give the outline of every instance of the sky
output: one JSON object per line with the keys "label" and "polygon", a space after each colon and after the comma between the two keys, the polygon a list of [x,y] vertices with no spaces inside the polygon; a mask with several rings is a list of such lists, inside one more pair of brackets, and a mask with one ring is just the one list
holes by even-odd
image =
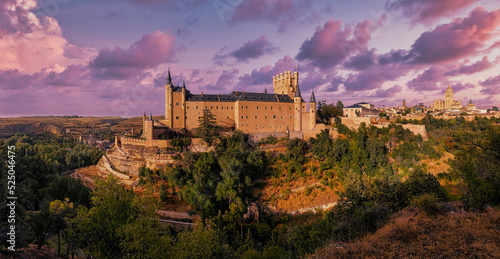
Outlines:
{"label": "sky", "polygon": [[364,101],[383,107],[400,106],[404,98],[409,106],[421,103],[430,106],[434,100],[444,99],[444,90],[451,84],[456,98],[466,105],[471,98],[478,108],[485,109],[500,105],[500,1],[494,0],[225,0],[1,0],[0,8],[0,117],[62,115],[133,117],[144,114],[164,115],[164,88],[169,68],[175,85],[185,85],[193,93],[211,93],[224,94],[233,91],[263,92],[272,90],[272,77],[285,71],[299,70],[299,83],[303,98],[308,101],[312,90],[318,101],[335,102],[341,100],[345,106]]}

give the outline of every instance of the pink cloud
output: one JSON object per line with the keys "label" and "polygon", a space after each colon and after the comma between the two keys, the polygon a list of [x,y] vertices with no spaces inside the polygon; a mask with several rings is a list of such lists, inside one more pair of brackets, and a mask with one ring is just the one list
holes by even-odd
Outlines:
{"label": "pink cloud", "polygon": [[312,37],[303,42],[297,55],[296,59],[300,61],[308,60],[318,67],[323,69],[330,68],[340,64],[351,55],[361,50],[365,49],[371,37],[371,21],[367,20],[359,23],[353,28],[348,26],[342,29],[342,22],[331,20],[326,22],[322,28],[318,27]]}
{"label": "pink cloud", "polygon": [[121,80],[136,76],[142,72],[146,68],[153,68],[159,65],[173,60],[175,53],[175,36],[166,34],[160,31],[157,31],[152,34],[146,34],[139,40],[133,44],[127,49],[116,47],[112,49],[106,48],[100,50],[99,54],[89,65],[92,70],[93,75],[102,79],[114,79]]}
{"label": "pink cloud", "polygon": [[483,59],[475,63],[469,65],[465,64],[463,64],[458,68],[448,72],[444,75],[453,76],[455,76],[465,74],[467,75],[472,74],[486,70],[492,67],[494,63],[489,61],[487,56],[484,56]]}
{"label": "pink cloud", "polygon": [[444,74],[444,70],[439,67],[435,66],[427,69],[422,73],[415,78],[407,82],[407,86],[412,89],[419,92],[424,91],[428,91],[437,90],[443,88],[438,84],[444,81],[447,83],[446,78]]}
{"label": "pink cloud", "polygon": [[227,46],[223,47],[218,53],[214,55],[213,60],[216,65],[225,65],[229,57],[232,57],[236,59],[236,62],[247,62],[251,59],[257,59],[265,55],[273,54],[277,52],[279,48],[275,46],[268,40],[266,36],[262,36],[256,39],[248,41],[240,47],[235,50],[231,51]]}
{"label": "pink cloud", "polygon": [[386,9],[391,10],[401,10],[405,17],[409,18],[413,24],[421,22],[425,24],[429,24],[434,21],[443,17],[446,17],[451,15],[478,1],[479,0],[397,0],[393,1],[388,1],[386,4]]}
{"label": "pink cloud", "polygon": [[[463,83],[459,82],[451,85],[455,93],[459,92],[463,90],[468,89],[475,88],[475,85],[471,83],[465,82],[467,83]],[[446,90],[443,90],[443,94],[444,92]]]}
{"label": "pink cloud", "polygon": [[397,94],[402,91],[402,87],[399,85],[394,85],[394,86],[384,90],[385,89],[378,89],[373,96],[376,97],[393,97]]}
{"label": "pink cloud", "polygon": [[480,82],[480,85],[484,87],[485,88],[481,90],[481,93],[485,94],[494,95],[500,94],[500,75],[493,77],[489,77],[489,78],[485,80]]}
{"label": "pink cloud", "polygon": [[440,25],[430,31],[423,33],[415,42],[412,46],[411,54],[412,56],[412,62],[416,63],[431,64],[447,62],[476,54],[484,47],[486,41],[490,39],[494,34],[496,29],[500,24],[500,9],[489,12],[484,7],[477,7],[471,12],[469,16],[464,19],[456,19],[451,23]]}
{"label": "pink cloud", "polygon": [[[47,16],[37,17],[34,12],[38,9],[36,0],[17,1],[9,0],[0,2],[0,54],[0,70],[14,70],[31,74],[39,72],[43,69],[50,69],[57,72],[63,71],[65,67],[82,62],[82,57],[67,57],[65,50],[72,47],[73,52],[78,52],[80,48],[70,45],[63,36],[61,28],[56,20]],[[86,50],[88,56],[92,54],[92,50]]]}
{"label": "pink cloud", "polygon": [[267,84],[271,85],[273,76],[274,76],[285,71],[290,71],[294,68],[297,63],[291,56],[287,55],[280,59],[276,62],[274,66],[270,66],[270,65],[262,67],[258,69],[253,69],[251,73],[240,76],[238,85],[241,89],[242,86]]}

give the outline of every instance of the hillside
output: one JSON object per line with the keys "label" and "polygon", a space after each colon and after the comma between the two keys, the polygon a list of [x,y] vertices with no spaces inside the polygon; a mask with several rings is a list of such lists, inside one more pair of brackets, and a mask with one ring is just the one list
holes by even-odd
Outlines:
{"label": "hillside", "polygon": [[442,205],[448,212],[435,216],[431,216],[416,207],[409,207],[394,215],[388,223],[374,233],[353,241],[345,243],[333,242],[310,258],[408,258],[412,257],[425,258],[500,258],[500,208],[490,208],[484,213],[467,212],[463,210],[461,203],[449,203]]}

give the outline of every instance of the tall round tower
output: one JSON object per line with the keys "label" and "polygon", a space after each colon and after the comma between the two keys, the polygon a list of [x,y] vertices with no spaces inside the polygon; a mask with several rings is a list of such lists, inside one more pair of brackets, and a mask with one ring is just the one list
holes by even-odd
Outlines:
{"label": "tall round tower", "polygon": [[294,105],[295,109],[294,120],[294,131],[302,131],[302,99],[300,90],[299,85],[297,85],[294,97]]}
{"label": "tall round tower", "polygon": [[315,98],[314,91],[312,91],[310,99],[309,107],[310,113],[310,130],[312,130],[316,128],[316,102]]}
{"label": "tall round tower", "polygon": [[171,128],[173,127],[173,107],[172,103],[173,97],[173,91],[172,80],[170,72],[170,69],[168,69],[168,74],[165,87],[165,119],[167,123],[167,126]]}

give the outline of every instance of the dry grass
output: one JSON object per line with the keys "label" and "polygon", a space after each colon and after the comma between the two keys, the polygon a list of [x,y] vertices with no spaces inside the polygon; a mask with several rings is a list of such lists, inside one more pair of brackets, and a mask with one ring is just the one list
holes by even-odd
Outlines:
{"label": "dry grass", "polygon": [[[337,192],[341,190],[341,185],[337,179],[329,179],[326,177],[319,179],[309,170],[311,166],[319,169],[319,163],[316,161],[311,161],[304,166],[303,165],[304,176],[300,177],[295,177],[290,181],[287,180],[287,174],[286,169],[279,173],[280,177],[271,178],[264,181],[264,187],[259,201],[263,204],[268,204],[274,207],[275,209],[285,211],[293,211],[305,208],[315,207],[335,202],[339,199]],[[324,181],[329,182],[333,182],[337,185],[333,188],[323,185]]]}
{"label": "dry grass", "polygon": [[330,245],[313,257],[320,258],[407,258],[411,257],[422,258],[500,258],[500,208],[489,208],[485,213],[478,213],[466,212],[458,210],[431,217],[416,208],[410,207],[395,215],[391,221],[376,232],[361,239],[348,243],[336,243]]}

